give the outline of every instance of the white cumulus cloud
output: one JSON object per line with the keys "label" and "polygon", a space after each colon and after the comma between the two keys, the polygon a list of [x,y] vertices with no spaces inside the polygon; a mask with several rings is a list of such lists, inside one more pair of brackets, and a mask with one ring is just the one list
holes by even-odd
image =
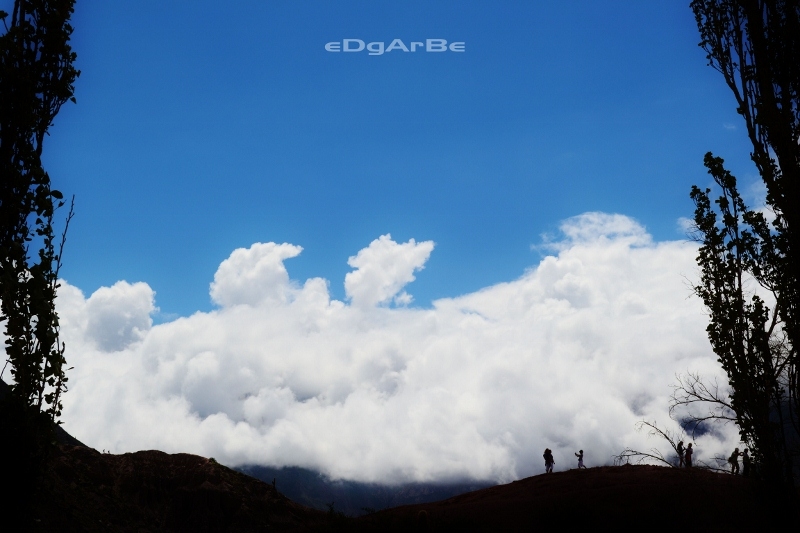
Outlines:
{"label": "white cumulus cloud", "polygon": [[371,242],[369,246],[348,259],[348,265],[357,269],[345,275],[345,290],[353,305],[359,307],[369,307],[388,302],[396,297],[396,302],[401,305],[408,305],[411,301],[411,296],[405,292],[398,294],[404,286],[415,280],[413,273],[423,268],[434,247],[434,242],[428,241],[417,243],[412,239],[405,243],[399,244],[392,240],[390,234],[386,234]]}
{"label": "white cumulus cloud", "polygon": [[[334,477],[376,482],[428,481],[464,478],[509,480],[543,471],[542,450],[553,448],[559,469],[572,465],[575,450],[584,449],[588,466],[606,464],[627,445],[645,449],[661,444],[634,430],[635,423],[643,418],[669,426],[668,397],[675,374],[695,369],[711,377],[721,374],[705,335],[706,315],[686,283],[695,275],[697,244],[685,241],[653,242],[643,227],[627,216],[592,213],[566,220],[552,253],[517,278],[459,297],[436,300],[430,308],[383,305],[398,297],[433,250],[433,242],[396,243],[386,234],[349,259],[353,269],[345,282],[350,303],[330,299],[326,280],[291,281],[282,261],[301,253],[298,245],[266,243],[234,251],[218,270],[210,292],[221,308],[147,328],[120,328],[114,317],[131,302],[138,302],[131,316],[141,316],[142,301],[129,295],[131,285],[99,290],[86,301],[77,289],[65,283],[58,298],[70,366],[70,390],[64,397],[64,426],[89,445],[118,452],[153,448],[210,455],[227,464],[296,465],[316,469]],[[718,435],[697,439],[699,458],[730,450],[739,438],[731,426]],[[112,342],[105,343],[100,324],[107,324]],[[134,343],[124,332],[136,331]]]}
{"label": "white cumulus cloud", "polygon": [[285,243],[279,244],[271,243],[256,243],[247,249],[236,249],[219,267],[210,286],[210,295],[214,302],[225,307],[242,304],[255,305],[266,302],[285,303],[289,290],[289,275],[282,261],[295,257],[301,253],[302,247]]}
{"label": "white cumulus cloud", "polygon": [[59,305],[59,312],[66,313],[67,323],[74,327],[73,321],[77,320],[82,328],[83,337],[104,352],[114,352],[122,350],[143,339],[152,326],[151,314],[157,310],[154,303],[155,293],[146,283],[139,282],[131,284],[125,281],[119,281],[110,287],[101,287],[85,300],[83,294],[74,287],[68,286],[59,291],[59,297],[69,301],[69,305]]}

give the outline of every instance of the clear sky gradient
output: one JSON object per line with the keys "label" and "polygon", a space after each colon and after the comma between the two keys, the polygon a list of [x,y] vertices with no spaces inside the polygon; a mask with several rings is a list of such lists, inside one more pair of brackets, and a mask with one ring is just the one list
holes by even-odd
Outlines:
{"label": "clear sky gradient", "polygon": [[[689,187],[711,182],[701,162],[707,150],[725,158],[751,204],[760,194],[749,145],[729,89],[706,62],[688,0],[591,2],[166,1],[106,2],[77,1],[73,44],[82,74],[76,85],[77,104],[62,108],[45,146],[45,164],[55,186],[76,199],[57,304],[70,370],[62,420],[66,429],[90,446],[119,453],[141,449],[196,453],[228,464],[292,465],[315,469],[334,478],[386,483],[472,479],[507,481],[542,472],[541,450],[550,447],[559,470],[574,467],[573,454],[583,448],[588,466],[607,464],[624,448],[648,449],[657,444],[635,428],[643,418],[679,435],[679,423],[669,419],[670,382],[687,371],[726,383],[706,336],[707,315],[690,287],[697,278],[697,244],[686,240],[681,223],[693,214]],[[342,39],[464,42],[465,52],[331,53],[324,45]],[[734,425],[693,437],[700,461],[742,445]]]}
{"label": "clear sky gradient", "polygon": [[[755,181],[747,141],[732,98],[720,75],[707,66],[688,1],[549,2],[309,1],[77,2],[73,43],[82,73],[76,85],[77,104],[64,106],[45,145],[46,166],[56,187],[76,197],[76,216],[70,229],[62,276],[87,294],[120,280],[145,281],[156,291],[157,322],[214,308],[208,289],[218,265],[235,249],[259,242],[288,242],[305,248],[300,256],[286,261],[292,279],[328,278],[332,297],[343,300],[347,259],[387,232],[396,241],[435,241],[431,258],[408,289],[417,307],[516,278],[541,259],[536,246],[566,218],[590,211],[624,214],[638,220],[657,241],[682,238],[677,219],[692,215],[689,186],[709,182],[701,161],[706,150],[724,157],[746,185]],[[375,41],[441,39],[466,42],[464,53],[328,53],[324,43],[349,38]]]}

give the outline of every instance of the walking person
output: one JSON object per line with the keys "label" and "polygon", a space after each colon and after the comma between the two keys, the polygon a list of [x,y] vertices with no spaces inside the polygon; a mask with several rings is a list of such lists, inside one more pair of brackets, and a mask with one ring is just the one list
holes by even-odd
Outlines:
{"label": "walking person", "polygon": [[583,459],[584,454],[583,450],[580,450],[579,453],[575,453],[575,455],[578,459],[578,469],[584,468],[585,469],[586,468],[584,464]]}
{"label": "walking person", "polygon": [[684,458],[685,450],[683,441],[679,441],[676,448],[679,458],[679,468],[685,466],[685,460]]}
{"label": "walking person", "polygon": [[738,448],[736,448],[728,459],[728,461],[731,465],[731,475],[739,475],[739,464],[738,459],[739,455],[741,455]]}
{"label": "walking person", "polygon": [[691,468],[692,466],[692,456],[694,452],[692,443],[689,443],[685,451],[685,464],[686,468]]}
{"label": "walking person", "polygon": [[553,466],[555,463],[551,450],[547,447],[544,452],[543,457],[545,461],[546,473],[553,473]]}
{"label": "walking person", "polygon": [[742,475],[745,477],[749,477],[750,473],[750,467],[751,459],[749,453],[749,449],[745,448],[742,454],[742,459],[743,466]]}

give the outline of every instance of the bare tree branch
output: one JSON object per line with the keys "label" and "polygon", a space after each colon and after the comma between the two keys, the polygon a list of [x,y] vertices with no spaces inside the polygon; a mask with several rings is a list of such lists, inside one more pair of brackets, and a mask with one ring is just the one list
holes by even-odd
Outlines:
{"label": "bare tree branch", "polygon": [[[648,452],[627,448],[617,455],[612,456],[616,466],[630,463],[633,458],[634,464],[640,464],[654,461],[667,467],[678,468],[678,444],[685,440],[689,440],[686,434],[682,431],[675,431],[659,428],[655,421],[651,422],[643,420],[636,424],[637,431],[647,431],[649,437],[657,437],[668,443],[674,453],[666,456],[657,448],[651,448]],[[720,456],[715,456],[714,459],[717,463],[717,467],[696,458],[693,462],[693,467],[718,472],[727,471],[719,466],[724,464],[728,461],[723,458],[720,464]]]}

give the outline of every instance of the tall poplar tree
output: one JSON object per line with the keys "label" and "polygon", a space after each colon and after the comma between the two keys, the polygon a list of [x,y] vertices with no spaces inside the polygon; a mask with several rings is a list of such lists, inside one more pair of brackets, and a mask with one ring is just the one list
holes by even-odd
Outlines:
{"label": "tall poplar tree", "polygon": [[707,331],[713,348],[729,378],[730,392],[726,397],[714,394],[696,381],[684,381],[678,389],[677,402],[687,404],[706,399],[733,413],[743,441],[754,449],[765,477],[776,483],[791,486],[794,476],[793,462],[798,458],[797,437],[800,433],[800,361],[797,354],[800,237],[800,3],[795,0],[695,0],[691,3],[709,65],[720,72],[733,95],[753,148],[751,156],[767,189],[766,201],[771,221],[763,213],[748,208],[737,191],[735,178],[724,168],[722,159],[707,153],[704,163],[722,192],[712,205],[710,191],[694,187],[691,195],[696,205],[695,222],[702,245],[698,259],[702,280],[694,290],[703,300],[711,316]]}
{"label": "tall poplar tree", "polygon": [[11,392],[0,400],[0,455],[3,459],[3,483],[7,490],[0,500],[4,507],[2,522],[13,530],[21,530],[31,523],[31,508],[44,462],[53,442],[53,425],[61,411],[61,395],[66,389],[64,346],[59,340],[59,327],[55,304],[59,268],[65,235],[58,239],[53,226],[54,213],[63,203],[62,194],[51,187],[51,180],[42,163],[43,144],[49,128],[62,105],[73,98],[73,84],[79,73],[73,65],[76,56],[69,44],[74,0],[15,0],[11,14],[0,10],[0,25],[4,32],[0,37],[0,319],[5,335],[5,357],[1,367],[12,377]]}
{"label": "tall poplar tree", "polygon": [[76,57],[69,44],[72,28],[69,23],[75,0],[16,0],[11,14],[0,12],[5,32],[0,38],[0,299],[2,303],[1,319],[5,324],[7,362],[13,379],[12,393],[33,410],[46,412],[52,420],[60,414],[60,396],[65,384],[63,347],[58,341],[58,319],[55,306],[60,250],[53,227],[54,211],[63,204],[61,193],[51,187],[50,177],[43,167],[41,158],[45,136],[61,106],[73,98],[73,84],[79,73],[72,65]]}

